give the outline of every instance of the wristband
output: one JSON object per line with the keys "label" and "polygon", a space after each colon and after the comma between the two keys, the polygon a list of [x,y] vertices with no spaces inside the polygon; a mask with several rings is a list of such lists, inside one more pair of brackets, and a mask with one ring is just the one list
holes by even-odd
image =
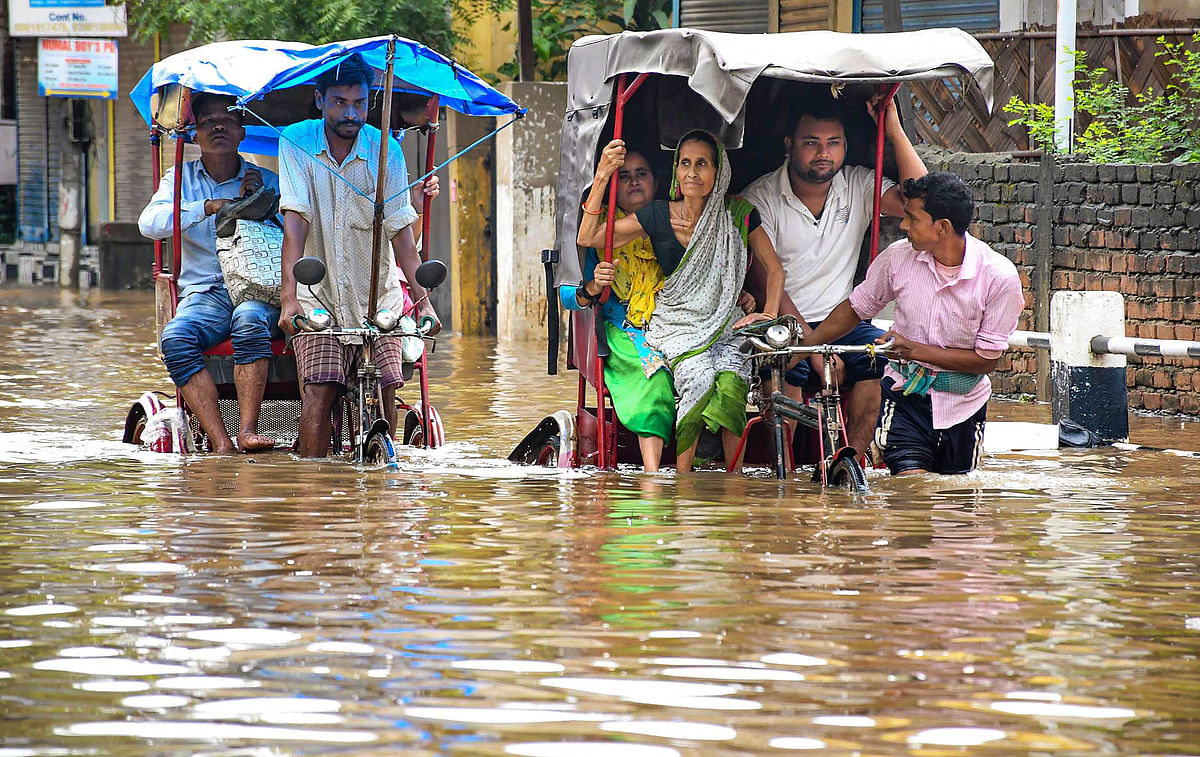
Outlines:
{"label": "wristband", "polygon": [[576,290],[576,298],[577,302],[583,301],[580,304],[592,304],[596,299],[598,295],[592,295],[586,288],[586,284],[580,284]]}

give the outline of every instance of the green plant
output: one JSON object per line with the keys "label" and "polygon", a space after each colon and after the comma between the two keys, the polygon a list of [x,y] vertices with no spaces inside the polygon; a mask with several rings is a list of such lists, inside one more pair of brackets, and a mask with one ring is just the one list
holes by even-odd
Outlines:
{"label": "green plant", "polygon": [[510,5],[511,0],[328,0],[296,3],[284,0],[128,0],[127,9],[135,40],[143,41],[157,33],[166,33],[172,25],[185,24],[189,27],[189,42],[201,43],[219,39],[277,39],[319,44],[339,40],[367,37],[390,32],[421,42],[450,55],[463,41],[455,26],[455,19],[472,21],[484,14],[496,14]]}
{"label": "green plant", "polygon": [[[551,81],[566,79],[566,56],[572,43],[580,37],[590,34],[615,32],[621,30],[645,31],[670,27],[671,0],[531,0],[533,43],[538,78]],[[519,70],[518,61],[514,59],[500,68],[499,75],[515,79]],[[506,31],[512,29],[510,24],[503,27]]]}
{"label": "green plant", "polygon": [[[1197,116],[1200,112],[1200,53],[1187,49],[1185,42],[1169,43],[1159,36],[1158,42],[1164,48],[1155,54],[1166,59],[1164,63],[1175,68],[1173,79],[1163,93],[1150,89],[1133,96],[1127,87],[1111,78],[1107,68],[1087,66],[1085,52],[1075,51],[1075,117],[1087,125],[1074,134],[1074,151],[1093,162],[1155,163],[1173,159],[1177,162],[1200,161],[1200,132],[1197,128]],[[1005,111],[1016,116],[1009,124],[1027,126],[1033,147],[1056,153],[1054,108],[1051,104],[1026,102],[1015,96],[1005,105]],[[1200,44],[1200,34],[1196,34],[1193,41]]]}

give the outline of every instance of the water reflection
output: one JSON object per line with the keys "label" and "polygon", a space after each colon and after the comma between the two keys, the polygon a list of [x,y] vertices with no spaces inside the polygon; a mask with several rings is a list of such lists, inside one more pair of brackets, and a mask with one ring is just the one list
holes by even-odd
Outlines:
{"label": "water reflection", "polygon": [[[1195,750],[1200,672],[1200,599],[1195,586],[1199,460],[1122,449],[995,457],[972,477],[873,478],[863,499],[761,477],[541,471],[511,466],[502,456],[543,414],[574,401],[574,376],[539,376],[541,347],[457,338],[438,346],[434,392],[453,443],[438,451],[404,451],[400,471],[363,471],[341,462],[300,463],[285,452],[223,458],[156,456],[118,443],[124,411],[142,389],[167,386],[152,345],[149,298],[97,294],[82,302],[41,290],[0,289],[0,338],[14,349],[0,359],[0,565],[0,698],[5,716],[0,754],[395,754],[773,754],[795,752],[898,754],[1169,754]],[[1200,448],[1200,435],[1157,418],[1134,422],[1161,445]],[[1044,408],[1002,404],[998,415],[1035,421]]]}

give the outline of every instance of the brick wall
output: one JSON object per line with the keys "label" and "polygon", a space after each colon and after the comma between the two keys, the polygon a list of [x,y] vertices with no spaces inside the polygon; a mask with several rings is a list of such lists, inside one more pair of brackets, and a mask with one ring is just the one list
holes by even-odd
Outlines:
{"label": "brick wall", "polygon": [[[1125,296],[1127,335],[1146,338],[1200,340],[1200,165],[1106,165],[1060,162],[1052,163],[1052,203],[1039,224],[1040,182],[1043,168],[1039,161],[1015,161],[1003,154],[956,154],[930,150],[924,154],[929,170],[947,170],[960,176],[972,186],[977,200],[977,218],[972,232],[1017,264],[1026,290],[1026,308],[1018,328],[1035,330],[1034,308],[1038,299],[1058,290],[1117,290]],[[1130,357],[1127,380],[1131,408],[1200,415],[1200,362],[1193,360]],[[1036,358],[1032,352],[1010,351],[1003,359],[993,381],[999,394],[1032,396],[1038,392]],[[1038,292],[1034,281],[1040,241],[1049,254],[1049,292]],[[1042,226],[1048,227],[1049,245],[1042,238]]]}

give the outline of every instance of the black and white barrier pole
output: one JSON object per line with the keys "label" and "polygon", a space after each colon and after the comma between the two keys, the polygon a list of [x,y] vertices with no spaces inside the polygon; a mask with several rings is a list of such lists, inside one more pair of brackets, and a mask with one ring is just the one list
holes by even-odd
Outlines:
{"label": "black and white barrier pole", "polygon": [[1125,335],[1124,301],[1121,293],[1100,291],[1073,292],[1059,291],[1052,295],[1050,344],[1053,418],[1055,422],[1068,419],[1095,433],[1105,442],[1122,442],[1128,439],[1128,406],[1126,388],[1126,357],[1122,354],[1098,354],[1092,351],[1092,340],[1099,335]]}

